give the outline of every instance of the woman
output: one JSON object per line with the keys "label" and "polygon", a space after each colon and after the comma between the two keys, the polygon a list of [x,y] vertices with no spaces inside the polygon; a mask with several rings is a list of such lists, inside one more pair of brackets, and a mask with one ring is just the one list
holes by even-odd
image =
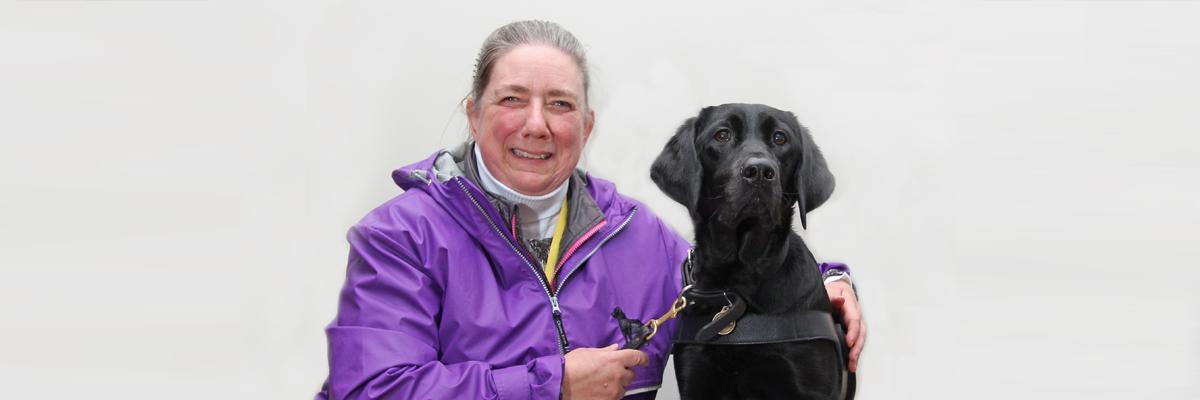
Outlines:
{"label": "woman", "polygon": [[[661,382],[673,324],[669,324],[640,350],[617,350],[622,337],[609,312],[619,305],[629,316],[645,320],[663,313],[680,290],[680,266],[690,245],[640,203],[618,194],[612,184],[575,169],[596,117],[587,102],[588,76],[582,47],[569,32],[550,22],[524,21],[502,26],[487,38],[480,53],[467,109],[473,143],[438,153],[392,173],[405,192],[372,211],[350,230],[351,254],[337,317],[328,328],[330,376],[318,398],[464,398],[531,399],[652,398]],[[829,288],[848,317],[857,318],[858,309],[848,282],[833,278]],[[861,338],[853,351],[857,359]]]}

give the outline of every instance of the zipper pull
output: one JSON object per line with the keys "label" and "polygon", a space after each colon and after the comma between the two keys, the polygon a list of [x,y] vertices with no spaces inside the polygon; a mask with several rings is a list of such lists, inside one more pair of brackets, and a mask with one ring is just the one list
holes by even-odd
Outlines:
{"label": "zipper pull", "polygon": [[549,298],[551,302],[553,315],[557,317],[562,315],[561,314],[561,310],[559,306],[559,304],[557,300],[557,296],[553,296]]}

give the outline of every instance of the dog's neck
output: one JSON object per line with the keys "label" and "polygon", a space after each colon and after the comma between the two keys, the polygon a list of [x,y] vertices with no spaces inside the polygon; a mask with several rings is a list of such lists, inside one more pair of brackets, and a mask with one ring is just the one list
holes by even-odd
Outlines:
{"label": "dog's neck", "polygon": [[[808,281],[819,277],[811,255],[798,236],[791,229],[790,225],[761,226],[739,234],[735,228],[726,227],[714,222],[696,221],[696,254],[694,274],[696,287],[706,289],[722,289],[734,291],[746,298],[752,311],[764,313],[776,313],[806,305],[806,287],[813,285]],[[806,274],[804,268],[812,269],[811,274]]]}

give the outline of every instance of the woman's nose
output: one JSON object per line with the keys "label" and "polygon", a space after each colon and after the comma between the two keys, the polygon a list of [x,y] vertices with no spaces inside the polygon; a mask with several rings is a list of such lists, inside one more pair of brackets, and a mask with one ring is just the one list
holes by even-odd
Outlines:
{"label": "woman's nose", "polygon": [[526,135],[537,137],[545,136],[549,137],[550,133],[549,126],[544,114],[544,108],[539,104],[535,103],[531,108],[527,116],[524,130]]}

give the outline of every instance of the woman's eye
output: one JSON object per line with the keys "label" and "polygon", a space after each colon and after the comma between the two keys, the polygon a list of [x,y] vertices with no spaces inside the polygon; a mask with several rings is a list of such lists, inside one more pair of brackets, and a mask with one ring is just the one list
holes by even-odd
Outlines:
{"label": "woman's eye", "polygon": [[500,101],[500,103],[505,104],[513,104],[518,102],[521,100],[517,97],[513,96],[506,96],[508,97],[503,97]]}
{"label": "woman's eye", "polygon": [[721,143],[725,143],[729,141],[731,137],[729,130],[725,129],[720,129],[714,133],[714,139]]}
{"label": "woman's eye", "polygon": [[787,141],[787,137],[785,133],[781,131],[775,131],[773,135],[773,142],[777,145],[784,145]]}
{"label": "woman's eye", "polygon": [[551,107],[565,111],[569,111],[574,109],[574,105],[568,101],[557,100],[550,103]]}

